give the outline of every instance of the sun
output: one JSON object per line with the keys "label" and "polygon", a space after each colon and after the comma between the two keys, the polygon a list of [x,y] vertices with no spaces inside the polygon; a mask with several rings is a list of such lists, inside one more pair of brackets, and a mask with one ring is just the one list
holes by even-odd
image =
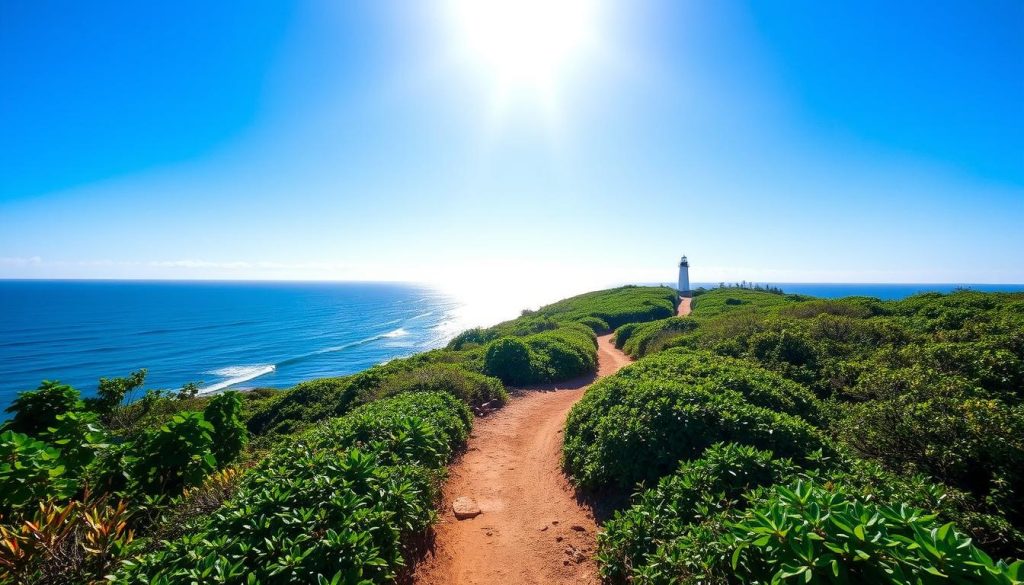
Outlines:
{"label": "sun", "polygon": [[477,76],[490,82],[498,92],[505,94],[523,94],[549,97],[558,92],[577,68],[581,66],[597,51],[600,39],[602,13],[600,2],[596,0],[446,0],[445,9],[448,33],[460,60],[471,66]]}

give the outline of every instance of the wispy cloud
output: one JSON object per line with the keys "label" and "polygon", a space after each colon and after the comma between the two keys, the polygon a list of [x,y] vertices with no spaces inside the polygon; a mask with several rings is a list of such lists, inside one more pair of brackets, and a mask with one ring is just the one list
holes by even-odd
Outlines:
{"label": "wispy cloud", "polygon": [[22,267],[27,266],[37,266],[43,264],[42,258],[38,256],[33,256],[31,257],[0,257],[0,266]]}
{"label": "wispy cloud", "polygon": [[280,261],[212,260],[197,258],[188,258],[165,260],[118,260],[110,259],[56,260],[44,259],[40,256],[17,257],[13,256],[0,257],[0,277],[80,277],[86,269],[86,274],[95,275],[95,270],[100,270],[99,276],[120,278],[145,277],[163,277],[184,278],[218,276],[253,278],[265,277],[272,278],[334,278],[350,276],[351,266],[342,262],[310,260]]}

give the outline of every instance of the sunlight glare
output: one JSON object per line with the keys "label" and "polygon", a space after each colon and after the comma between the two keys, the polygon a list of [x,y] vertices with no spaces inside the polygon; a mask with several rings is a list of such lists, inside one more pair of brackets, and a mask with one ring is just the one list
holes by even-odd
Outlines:
{"label": "sunlight glare", "polygon": [[447,0],[447,15],[458,50],[462,57],[474,65],[481,75],[494,81],[499,91],[550,94],[556,92],[558,84],[595,49],[599,39],[600,9],[598,0]]}

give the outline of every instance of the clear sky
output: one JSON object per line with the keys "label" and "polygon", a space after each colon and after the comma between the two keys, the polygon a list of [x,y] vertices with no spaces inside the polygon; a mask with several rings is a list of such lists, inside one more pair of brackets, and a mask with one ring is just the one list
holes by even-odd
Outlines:
{"label": "clear sky", "polygon": [[236,2],[60,2],[13,0],[0,4],[0,277],[331,279],[420,280],[454,283],[672,281],[679,254],[690,255],[692,280],[1024,283],[1024,1],[608,2],[577,0]]}

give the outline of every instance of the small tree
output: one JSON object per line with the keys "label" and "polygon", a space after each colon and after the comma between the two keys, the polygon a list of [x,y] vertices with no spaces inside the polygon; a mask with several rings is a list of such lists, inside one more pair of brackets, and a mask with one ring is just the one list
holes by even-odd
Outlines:
{"label": "small tree", "polygon": [[181,389],[180,388],[175,397],[179,400],[186,400],[194,398],[197,396],[202,382],[197,382],[193,381],[184,384]]}
{"label": "small tree", "polygon": [[5,411],[15,416],[1,428],[32,436],[38,436],[54,425],[60,415],[84,408],[79,392],[71,386],[55,381],[43,381],[36,390],[22,392]]}
{"label": "small tree", "polygon": [[241,418],[242,400],[240,393],[230,391],[213,397],[204,411],[204,417],[213,427],[212,436],[213,440],[212,451],[216,458],[218,467],[224,467],[235,460],[244,448],[248,441],[247,429]]}
{"label": "small tree", "polygon": [[97,393],[97,398],[89,401],[91,408],[101,414],[107,414],[111,412],[124,401],[127,396],[143,385],[147,372],[146,368],[130,373],[127,377],[105,378],[100,378]]}

